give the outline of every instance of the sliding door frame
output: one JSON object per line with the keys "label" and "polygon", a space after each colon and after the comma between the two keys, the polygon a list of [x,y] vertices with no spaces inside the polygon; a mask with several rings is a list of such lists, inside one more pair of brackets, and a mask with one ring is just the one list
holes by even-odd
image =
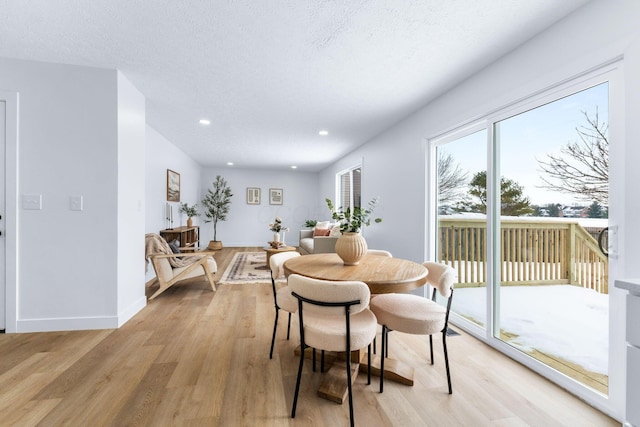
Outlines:
{"label": "sliding door frame", "polygon": [[[495,192],[500,190],[499,143],[495,137],[495,123],[605,82],[609,83],[609,130],[615,145],[620,146],[624,144],[623,137],[616,138],[624,134],[624,95],[622,90],[623,68],[621,58],[617,58],[581,74],[567,79],[553,86],[545,88],[517,101],[496,109],[481,117],[427,139],[426,162],[427,172],[426,223],[431,236],[437,236],[437,175],[436,147],[458,139],[484,128],[487,133],[487,201],[487,252],[489,259],[487,267],[486,329],[452,312],[451,317],[452,323],[484,342],[578,396],[603,412],[611,414],[621,406],[620,401],[624,400],[624,352],[614,351],[620,338],[612,326],[615,313],[610,313],[609,336],[609,394],[606,396],[561,373],[498,339],[499,335],[500,255],[500,198]],[[426,243],[426,253],[429,259],[436,259],[437,252],[436,243],[438,238],[429,238]],[[612,279],[620,268],[615,265],[622,260],[610,259],[609,292],[614,288]],[[610,152],[610,169],[624,162],[615,146]],[[623,210],[616,205],[619,201],[615,197],[609,201],[610,222],[615,222],[615,213]],[[615,174],[609,173],[610,189],[615,185]]]}

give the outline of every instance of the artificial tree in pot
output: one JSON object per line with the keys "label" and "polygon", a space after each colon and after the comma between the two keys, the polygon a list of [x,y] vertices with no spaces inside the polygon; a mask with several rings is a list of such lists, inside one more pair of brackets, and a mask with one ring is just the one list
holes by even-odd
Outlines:
{"label": "artificial tree in pot", "polygon": [[213,183],[213,189],[209,189],[202,201],[205,210],[204,213],[208,219],[204,222],[212,222],[214,231],[213,240],[209,242],[208,249],[213,250],[218,250],[222,248],[222,242],[217,240],[217,222],[226,220],[229,211],[231,202],[232,192],[225,179],[218,175]]}

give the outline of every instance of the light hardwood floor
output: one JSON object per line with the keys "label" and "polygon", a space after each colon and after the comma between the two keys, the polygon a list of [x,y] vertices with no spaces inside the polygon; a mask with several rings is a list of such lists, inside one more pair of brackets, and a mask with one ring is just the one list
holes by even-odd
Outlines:
{"label": "light hardwood floor", "polygon": [[[220,285],[214,294],[205,280],[194,280],[171,287],[118,330],[108,330],[0,335],[0,425],[85,426],[158,426],[181,425],[218,426],[348,426],[348,404],[339,405],[317,397],[316,391],[323,374],[311,370],[308,362],[303,377],[296,419],[289,419],[298,360],[292,352],[298,341],[297,319],[292,320],[292,340],[286,341],[286,319],[281,315],[273,360],[268,359],[274,311],[270,284],[248,285]],[[440,336],[435,339],[435,365],[428,364],[428,341],[426,337],[405,335],[395,332],[391,336],[389,353],[416,368],[416,384],[412,387],[386,381],[384,394],[378,393],[378,378],[374,377],[371,385],[366,386],[366,375],[360,375],[353,386],[356,425],[367,426],[613,426],[619,424],[536,374],[464,333],[448,339],[454,395],[447,393]],[[219,268],[215,278],[219,279],[236,250],[254,251],[260,248],[227,248],[216,255]]]}

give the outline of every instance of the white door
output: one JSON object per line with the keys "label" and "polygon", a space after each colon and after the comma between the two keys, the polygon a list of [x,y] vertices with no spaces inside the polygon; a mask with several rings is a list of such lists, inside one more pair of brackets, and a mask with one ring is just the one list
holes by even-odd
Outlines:
{"label": "white door", "polygon": [[5,171],[7,170],[5,160],[5,149],[6,143],[5,139],[6,129],[5,120],[6,122],[6,101],[0,101],[0,165],[2,165],[2,173],[0,173],[0,261],[0,330],[6,329],[6,269],[5,246],[5,226],[6,222],[5,215]]}

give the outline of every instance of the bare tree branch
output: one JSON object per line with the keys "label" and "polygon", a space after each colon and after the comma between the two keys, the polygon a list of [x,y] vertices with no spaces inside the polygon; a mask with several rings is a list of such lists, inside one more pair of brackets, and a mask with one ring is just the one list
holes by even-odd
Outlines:
{"label": "bare tree branch", "polygon": [[449,204],[460,200],[464,194],[468,173],[462,170],[459,164],[454,164],[454,160],[451,154],[447,153],[439,153],[437,162],[438,188],[438,198],[439,204]]}
{"label": "bare tree branch", "polygon": [[583,112],[587,125],[575,128],[580,140],[567,143],[561,150],[561,155],[547,154],[547,161],[538,160],[542,172],[548,176],[541,176],[541,180],[545,183],[540,187],[567,194],[571,194],[587,201],[595,200],[604,205],[608,205],[609,182],[608,177],[608,127],[606,123],[600,123],[597,108],[595,117],[591,118],[587,113]]}

